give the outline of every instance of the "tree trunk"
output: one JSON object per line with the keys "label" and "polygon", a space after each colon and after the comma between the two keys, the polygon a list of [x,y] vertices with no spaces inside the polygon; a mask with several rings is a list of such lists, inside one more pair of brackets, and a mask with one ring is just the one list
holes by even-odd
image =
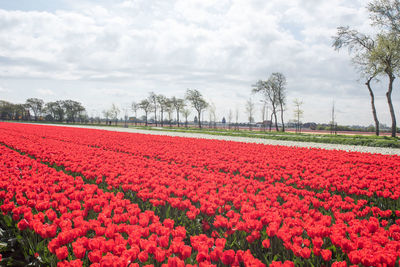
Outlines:
{"label": "tree trunk", "polygon": [[178,129],[180,127],[179,122],[179,110],[177,110],[177,123]]}
{"label": "tree trunk", "polygon": [[163,109],[161,109],[161,119],[160,117],[161,123],[161,127],[163,127]]}
{"label": "tree trunk", "polygon": [[373,78],[374,77],[370,77],[366,83],[368,89],[370,94],[371,100],[371,104],[373,116],[375,124],[375,130],[376,136],[379,136],[379,122],[377,116],[376,110],[374,102],[374,94],[371,88],[370,83]]}
{"label": "tree trunk", "polygon": [[285,128],[283,114],[283,107],[282,103],[280,104],[281,108],[281,116],[282,128],[282,132],[285,132]]}
{"label": "tree trunk", "polygon": [[389,77],[389,83],[388,90],[386,94],[387,100],[389,107],[390,112],[392,121],[391,135],[392,137],[396,137],[396,133],[397,131],[395,114],[393,106],[391,97],[393,86],[393,82],[395,78],[391,73],[387,73]]}
{"label": "tree trunk", "polygon": [[198,111],[198,123],[200,130],[201,128],[201,111]]}
{"label": "tree trunk", "polygon": [[269,132],[271,132],[272,128],[273,113],[274,112],[271,112],[270,122],[269,127]]}
{"label": "tree trunk", "polygon": [[272,112],[274,117],[275,123],[275,125],[276,131],[280,131],[279,130],[277,122],[277,120],[276,109],[274,105],[273,108],[273,112]]}
{"label": "tree trunk", "polygon": [[157,123],[157,112],[156,103],[155,106],[154,112],[155,116],[155,126],[157,127],[158,126]]}
{"label": "tree trunk", "polygon": [[147,112],[145,115],[145,126],[149,125],[148,124],[147,119]]}

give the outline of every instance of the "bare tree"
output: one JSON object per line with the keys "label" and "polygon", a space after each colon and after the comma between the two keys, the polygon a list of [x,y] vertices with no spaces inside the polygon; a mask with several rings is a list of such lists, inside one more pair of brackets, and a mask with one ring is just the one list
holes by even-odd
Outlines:
{"label": "bare tree", "polygon": [[163,127],[164,121],[164,111],[165,111],[168,100],[167,97],[161,94],[160,93],[157,97],[157,102],[160,108],[160,121],[161,127]]}
{"label": "bare tree", "polygon": [[[399,36],[400,32],[400,0],[374,0],[368,4],[368,8],[372,25],[377,26],[382,30],[372,41],[368,40],[367,44],[373,44],[372,48],[368,49],[364,54],[367,59],[363,62],[373,62],[377,65],[378,74],[386,75],[389,81],[386,96],[392,121],[392,137],[396,136],[397,127],[395,114],[392,101],[392,97],[393,83],[399,70],[400,54],[400,40]],[[349,27],[341,27],[353,33],[345,35],[352,37],[348,43],[352,44],[355,47],[354,43],[360,45],[360,42],[354,42],[354,37],[366,37],[366,35],[361,34],[354,30],[348,30]],[[368,76],[366,84],[370,92],[371,97],[372,99],[370,84],[369,80],[372,76]],[[337,43],[341,46],[340,31],[336,40],[340,41]],[[369,47],[362,46],[364,49]],[[375,119],[375,124],[378,122]],[[378,129],[377,125],[375,128]]]}
{"label": "bare tree", "polygon": [[396,77],[395,74],[399,72],[400,62],[400,39],[398,33],[390,33],[388,34],[379,34],[377,40],[377,44],[375,48],[371,54],[371,59],[373,62],[377,62],[378,70],[387,76],[389,80],[388,87],[386,94],[387,102],[388,104],[392,122],[391,133],[391,137],[396,137],[397,128],[396,123],[396,119],[392,99],[393,83]]}
{"label": "bare tree", "polygon": [[108,123],[110,116],[110,111],[108,110],[103,110],[102,112],[104,117],[106,121],[106,125],[108,125]]}
{"label": "bare tree", "polygon": [[208,104],[204,99],[200,92],[198,90],[194,89],[187,89],[186,95],[186,99],[190,102],[193,108],[195,108],[198,114],[198,123],[200,129],[201,127],[201,114],[203,110],[207,108]]}
{"label": "bare tree", "polygon": [[349,27],[339,27],[337,35],[334,38],[333,46],[337,51],[343,47],[348,47],[349,53],[353,55],[352,61],[353,63],[359,71],[362,77],[366,77],[365,85],[366,85],[370,95],[371,101],[371,105],[373,117],[375,123],[375,127],[376,135],[379,136],[379,121],[377,115],[375,104],[375,100],[373,91],[371,87],[371,81],[376,78],[379,73],[377,62],[374,62],[371,57],[371,53],[375,50],[376,44],[372,37],[358,32],[358,31],[349,29]]}
{"label": "bare tree", "polygon": [[208,126],[210,129],[212,126],[212,114],[210,110],[210,105],[208,108],[208,113],[209,117]]}
{"label": "bare tree", "polygon": [[168,118],[169,126],[172,127],[172,118],[174,110],[174,108],[173,103],[171,99],[167,98],[166,102],[165,103],[165,110],[167,113],[168,114]]}
{"label": "bare tree", "polygon": [[211,128],[213,125],[215,128],[216,124],[216,107],[214,103],[212,101],[211,104],[210,102],[208,106],[209,120],[209,127]]}
{"label": "bare tree", "polygon": [[157,95],[153,92],[151,92],[148,98],[150,103],[151,103],[153,110],[154,108],[155,124],[157,128],[157,108],[158,104],[157,99]]}
{"label": "bare tree", "polygon": [[400,0],[375,0],[368,4],[368,8],[373,25],[380,27],[384,31],[378,35],[376,48],[372,54],[372,59],[378,61],[378,69],[387,76],[389,80],[388,89],[386,93],[386,96],[392,121],[392,137],[395,137],[397,129],[396,123],[396,119],[391,97],[393,88],[393,82],[395,78],[395,72],[397,75],[399,71],[400,51],[400,41],[399,37],[400,33]]}
{"label": "bare tree", "polygon": [[238,130],[239,130],[238,120],[239,118],[239,109],[240,108],[236,107],[235,112],[235,121],[236,121],[235,125],[235,129]]}
{"label": "bare tree", "polygon": [[186,108],[183,108],[181,111],[182,114],[185,118],[185,126],[187,129],[188,125],[188,118],[191,113],[190,109]]}
{"label": "bare tree", "polygon": [[176,98],[175,96],[171,98],[172,104],[176,111],[177,121],[177,126],[180,127],[179,120],[179,116],[180,110],[184,108],[185,107],[185,103],[184,99],[182,99]]}
{"label": "bare tree", "polygon": [[135,123],[135,127],[137,124],[137,112],[139,108],[139,104],[135,102],[132,102],[131,107],[131,109],[134,113]]}
{"label": "bare tree", "polygon": [[124,113],[124,127],[128,127],[127,121],[129,117],[129,111],[128,107],[126,107],[123,109]]}
{"label": "bare tree", "polygon": [[331,116],[331,120],[330,125],[331,123],[331,129],[330,133],[336,135],[337,133],[337,123],[335,121],[335,104],[333,100],[332,105]]}
{"label": "bare tree", "polygon": [[[261,93],[263,96],[265,101],[269,102],[272,108],[271,119],[271,123],[272,121],[272,117],[274,118],[275,122],[276,131],[279,131],[277,119],[277,106],[279,105],[277,88],[274,84],[274,81],[270,78],[266,81],[259,80],[253,87],[252,92],[255,93]],[[270,131],[271,129],[272,123],[271,125],[270,123]]]}
{"label": "bare tree", "polygon": [[250,132],[252,129],[252,124],[254,121],[254,116],[253,118],[254,113],[254,109],[255,109],[254,103],[251,98],[249,98],[246,103],[246,109],[248,117],[249,125]]}
{"label": "bare tree", "polygon": [[262,101],[263,104],[261,110],[262,123],[263,131],[267,130],[266,129],[266,119],[267,113],[266,115],[267,110],[268,106],[267,108],[267,103],[264,101]]}
{"label": "bare tree", "polygon": [[112,105],[109,111],[110,117],[110,118],[114,120],[115,124],[116,126],[118,121],[118,116],[120,112],[120,110],[113,102]]}
{"label": "bare tree", "polygon": [[294,115],[296,123],[296,133],[297,133],[301,132],[301,124],[300,120],[302,117],[304,112],[301,108],[303,102],[297,98],[293,100],[294,108]]}
{"label": "bare tree", "polygon": [[149,125],[148,124],[148,114],[151,109],[152,109],[152,105],[148,99],[146,99],[142,100],[139,104],[139,108],[143,110],[145,114],[145,126]]}
{"label": "bare tree", "polygon": [[229,109],[228,116],[228,129],[230,129],[232,121],[233,113],[232,115],[232,111],[233,110]]}
{"label": "bare tree", "polygon": [[213,126],[215,130],[217,128],[216,123],[216,107],[214,103],[213,102],[214,109],[213,107],[212,112]]}
{"label": "bare tree", "polygon": [[281,118],[282,128],[282,132],[286,131],[285,130],[284,117],[284,110],[286,103],[286,80],[285,76],[281,73],[277,72],[278,73],[272,73],[271,78],[270,76],[271,83],[274,88],[274,90],[276,94],[277,101],[280,107]]}

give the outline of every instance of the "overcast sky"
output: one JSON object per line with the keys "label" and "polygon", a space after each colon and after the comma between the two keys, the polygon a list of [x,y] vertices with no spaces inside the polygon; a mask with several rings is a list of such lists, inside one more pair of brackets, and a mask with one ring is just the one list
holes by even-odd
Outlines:
{"label": "overcast sky", "polygon": [[[304,121],[328,122],[333,101],[336,108],[336,119],[339,124],[356,125],[369,125],[373,123],[368,91],[359,75],[352,65],[347,50],[335,51],[331,45],[337,27],[347,25],[365,32],[371,32],[366,7],[368,1],[346,0],[221,0],[217,1],[199,0],[126,0],[122,1],[102,0],[0,0],[0,99],[20,103],[31,97],[43,98],[46,102],[61,99],[71,99],[81,102],[87,109],[89,115],[100,115],[102,110],[107,109],[114,103],[123,108],[128,107],[132,101],[139,101],[148,96],[151,91],[169,96],[183,97],[187,88],[198,89],[206,99],[215,103],[218,120],[227,115],[229,110],[239,108],[242,114],[240,120],[246,120],[244,104],[250,96],[257,103],[256,120],[261,120],[260,96],[251,94],[252,85],[258,80],[266,80],[272,72],[281,72],[287,77],[287,109],[285,115],[285,121],[293,118],[293,99],[303,99]],[[385,98],[386,77],[382,77],[381,82],[373,85],[376,90],[378,117],[382,122],[390,125],[390,118]],[[396,80],[393,95],[396,114],[399,118],[400,102],[399,85]]]}

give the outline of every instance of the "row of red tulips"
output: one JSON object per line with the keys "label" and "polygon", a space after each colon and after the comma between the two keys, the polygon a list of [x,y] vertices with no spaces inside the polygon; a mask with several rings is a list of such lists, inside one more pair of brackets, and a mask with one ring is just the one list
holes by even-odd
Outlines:
{"label": "row of red tulips", "polygon": [[[233,239],[244,233],[247,240],[241,242],[240,246],[246,246],[261,238],[265,247],[271,247],[270,240],[274,243],[273,237],[277,236],[287,250],[292,251],[296,257],[306,259],[316,257],[322,258],[328,264],[335,260],[346,260],[354,264],[375,265],[382,263],[392,265],[397,261],[399,245],[397,236],[400,228],[395,220],[399,215],[393,210],[382,210],[375,206],[370,207],[366,201],[360,200],[356,201],[349,197],[343,198],[337,195],[297,189],[287,185],[285,179],[268,179],[264,182],[252,179],[246,179],[241,175],[217,172],[207,165],[207,169],[201,168],[193,168],[192,161],[179,162],[154,159],[156,152],[149,149],[149,159],[138,153],[121,153],[105,147],[99,137],[96,145],[91,147],[69,139],[60,141],[64,137],[60,132],[60,138],[54,138],[54,128],[44,127],[39,135],[26,126],[31,131],[21,131],[21,126],[15,130],[13,125],[0,125],[7,129],[8,136],[1,135],[1,142],[52,164],[63,166],[70,171],[82,173],[85,177],[96,179],[99,184],[104,182],[111,189],[122,188],[125,193],[134,192],[143,201],[151,202],[153,206],[170,206],[176,209],[185,210],[188,218],[194,220],[203,218],[203,228],[205,232],[214,230],[227,237],[227,248],[233,246]],[[86,131],[93,137],[97,131],[101,137],[103,131],[76,130],[79,137]],[[288,166],[281,163],[272,168],[288,170]],[[258,150],[273,148],[259,145]],[[171,145],[170,150],[175,152],[175,146]],[[365,154],[359,154],[361,161]],[[98,171],[100,164],[105,167]],[[45,136],[48,129],[50,136]],[[125,150],[118,150],[122,152],[130,152]],[[168,146],[168,140],[164,146]]]}
{"label": "row of red tulips", "polygon": [[[96,131],[90,130],[78,131],[74,128],[64,128],[61,135],[57,128],[44,128],[40,126],[31,126],[30,134],[76,144],[87,145],[115,151],[127,152],[136,155],[153,157],[163,161],[179,163],[232,173],[239,173],[246,177],[279,180],[283,177],[288,184],[295,184],[300,188],[308,187],[331,191],[339,191],[348,194],[364,195],[370,197],[375,195],[396,200],[400,197],[400,189],[398,175],[400,168],[400,157],[395,155],[388,156],[354,152],[336,151],[327,151],[319,149],[295,148],[291,147],[261,146],[257,144],[248,144],[236,142],[223,142],[215,140],[204,140],[200,142],[196,139],[162,136],[154,136],[104,131]],[[24,132],[24,126],[12,127],[16,131]]]}

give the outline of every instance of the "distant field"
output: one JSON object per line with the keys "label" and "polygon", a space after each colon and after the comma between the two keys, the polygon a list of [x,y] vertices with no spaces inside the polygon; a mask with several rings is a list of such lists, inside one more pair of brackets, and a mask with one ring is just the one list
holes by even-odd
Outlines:
{"label": "distant field", "polygon": [[[381,136],[376,136],[372,133],[366,132],[352,132],[343,131],[332,134],[328,131],[304,130],[300,133],[295,133],[293,129],[289,129],[284,132],[270,131],[260,131],[260,128],[253,128],[251,131],[247,128],[232,129],[226,128],[209,128],[206,126],[200,129],[196,127],[190,127],[186,128],[182,124],[181,127],[171,126],[164,124],[164,127],[151,125],[145,126],[142,124],[127,123],[126,126],[123,122],[119,122],[117,125],[113,123],[112,125],[98,124],[61,124],[68,126],[76,126],[103,127],[106,129],[115,129],[124,127],[135,129],[152,130],[156,131],[173,132],[194,133],[211,135],[216,136],[237,136],[251,138],[256,138],[287,141],[328,144],[358,146],[390,148],[400,148],[400,139],[397,137],[393,138],[387,133],[381,133]],[[51,125],[56,123],[44,123]]]}

